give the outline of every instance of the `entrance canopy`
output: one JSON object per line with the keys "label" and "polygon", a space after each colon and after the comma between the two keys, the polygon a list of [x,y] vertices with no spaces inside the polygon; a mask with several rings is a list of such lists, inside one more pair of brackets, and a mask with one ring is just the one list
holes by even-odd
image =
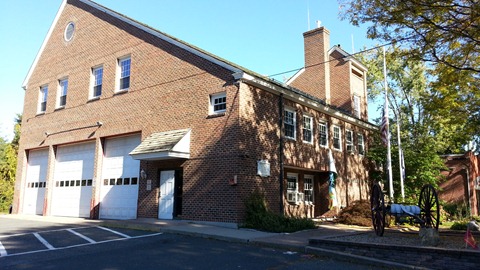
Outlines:
{"label": "entrance canopy", "polygon": [[181,158],[186,159],[190,158],[190,139],[191,129],[184,129],[180,130],[177,130],[155,133],[146,138],[132,151],[128,154],[134,159],[139,160],[161,160]]}

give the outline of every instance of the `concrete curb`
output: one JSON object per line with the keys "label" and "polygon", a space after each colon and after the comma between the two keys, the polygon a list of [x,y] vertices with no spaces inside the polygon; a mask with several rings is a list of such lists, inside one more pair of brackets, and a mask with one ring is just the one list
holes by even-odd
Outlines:
{"label": "concrete curb", "polygon": [[395,269],[406,269],[427,270],[431,268],[421,267],[410,265],[393,262],[362,256],[347,253],[343,252],[334,251],[321,248],[307,246],[305,249],[306,253],[322,256],[328,255],[337,259],[344,260],[349,260],[346,258],[357,261],[359,260],[372,266],[379,266],[379,265]]}

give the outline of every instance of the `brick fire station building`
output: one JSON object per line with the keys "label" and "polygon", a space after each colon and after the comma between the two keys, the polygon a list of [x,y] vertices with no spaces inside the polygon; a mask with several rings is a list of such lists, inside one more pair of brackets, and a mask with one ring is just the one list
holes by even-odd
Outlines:
{"label": "brick fire station building", "polygon": [[329,47],[329,30],[320,26],[303,34],[305,45],[305,67],[285,83],[274,81],[132,19],[89,0],[64,0],[23,84],[25,95],[14,202],[14,213],[111,219],[133,219],[141,217],[171,218],[240,223],[244,218],[244,200],[256,189],[264,193],[272,210],[294,216],[317,217],[328,211],[328,150],[332,152],[337,171],[336,188],[339,206],[346,206],[353,201],[367,198],[368,174],[365,153],[368,149],[369,134],[378,128],[367,121],[366,68],[338,46]]}

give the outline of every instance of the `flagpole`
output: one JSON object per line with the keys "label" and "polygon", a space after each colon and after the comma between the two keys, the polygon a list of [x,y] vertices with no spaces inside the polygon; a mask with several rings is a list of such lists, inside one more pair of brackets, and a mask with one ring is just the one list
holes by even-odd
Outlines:
{"label": "flagpole", "polygon": [[[392,174],[391,157],[391,148],[390,141],[389,130],[387,130],[387,165],[389,188],[389,192],[390,202],[393,203],[394,201],[393,178]],[[386,108],[384,108],[384,109],[386,113],[385,118],[386,116],[388,120],[388,90],[387,79],[386,58],[385,47],[381,47],[383,48],[383,66],[384,76],[385,98],[385,104]],[[387,127],[388,129],[388,124]]]}
{"label": "flagpole", "polygon": [[399,166],[400,178],[400,182],[401,192],[402,202],[405,202],[404,185],[404,176],[405,178],[404,171],[404,160],[403,151],[401,147],[400,128],[400,111],[398,111],[397,120],[397,138],[398,142],[399,160]]}

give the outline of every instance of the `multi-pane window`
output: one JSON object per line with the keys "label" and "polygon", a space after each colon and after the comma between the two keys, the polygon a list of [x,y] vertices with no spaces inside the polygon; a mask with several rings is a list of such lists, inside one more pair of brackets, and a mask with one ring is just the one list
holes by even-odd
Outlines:
{"label": "multi-pane window", "polygon": [[346,130],[345,137],[346,142],[346,146],[347,152],[351,153],[352,152],[354,151],[353,142],[353,131],[349,130]]}
{"label": "multi-pane window", "polygon": [[313,204],[314,202],[314,188],[313,190],[314,184],[313,186],[314,179],[312,175],[305,175],[304,178],[304,200],[306,204]]}
{"label": "multi-pane window", "polygon": [[215,114],[222,113],[226,111],[226,93],[224,92],[216,94],[210,96],[210,112],[211,114]]}
{"label": "multi-pane window", "polygon": [[295,130],[296,122],[296,112],[295,112],[292,110],[285,109],[284,114],[284,127],[285,137],[293,139],[297,138],[296,137],[296,128]]}
{"label": "multi-pane window", "polygon": [[319,123],[319,142],[320,146],[327,147],[328,147],[328,130],[327,123]]}
{"label": "multi-pane window", "polygon": [[357,146],[358,154],[363,155],[364,155],[365,151],[364,138],[363,134],[357,134]]}
{"label": "multi-pane window", "polygon": [[339,126],[333,126],[333,145],[334,149],[339,150],[343,149],[341,147],[342,142],[341,139],[341,130]]}
{"label": "multi-pane window", "polygon": [[361,116],[361,112],[360,107],[361,107],[360,102],[360,97],[356,95],[354,95],[353,98],[353,114],[358,118],[362,117]]}
{"label": "multi-pane window", "polygon": [[48,90],[48,85],[46,85],[41,87],[40,86],[39,99],[39,106],[38,110],[41,114],[42,113],[46,111],[47,102]]}
{"label": "multi-pane window", "polygon": [[131,63],[131,59],[132,58],[129,57],[125,58],[119,59],[118,66],[119,64],[119,71],[120,77],[119,82],[119,86],[118,90],[128,90],[130,86],[130,73]]}
{"label": "multi-pane window", "polygon": [[93,80],[92,87],[93,85],[92,91],[92,95],[90,95],[94,98],[101,96],[102,91],[103,77],[103,67],[101,66],[92,69],[92,82]]}
{"label": "multi-pane window", "polygon": [[297,184],[298,180],[298,176],[297,174],[289,173],[287,175],[287,200],[288,202],[297,203],[298,190],[298,186]]}
{"label": "multi-pane window", "polygon": [[313,134],[312,127],[313,129],[312,121],[313,123],[313,118],[309,116],[303,116],[303,140],[304,142],[313,143]]}
{"label": "multi-pane window", "polygon": [[66,105],[66,101],[68,88],[68,79],[62,79],[60,80],[59,81],[59,94],[58,107],[63,107]]}

